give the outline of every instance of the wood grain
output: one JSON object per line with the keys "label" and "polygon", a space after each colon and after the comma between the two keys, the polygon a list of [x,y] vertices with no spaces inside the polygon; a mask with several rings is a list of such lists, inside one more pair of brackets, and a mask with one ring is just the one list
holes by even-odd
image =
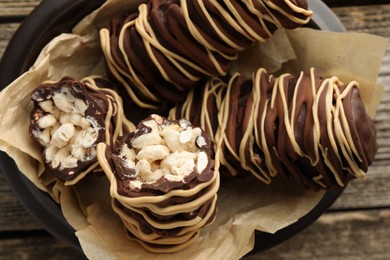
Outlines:
{"label": "wood grain", "polygon": [[1,5],[0,12],[0,17],[4,18],[11,17],[22,17],[30,13],[41,1],[42,0],[26,0],[22,1],[6,0],[0,0],[0,7]]}
{"label": "wood grain", "polygon": [[370,5],[387,4],[388,2],[388,0],[321,0],[329,6],[333,7],[342,6],[349,6],[366,5]]}
{"label": "wood grain", "polygon": [[23,234],[23,237],[0,238],[0,259],[8,260],[9,259],[60,259],[62,260],[79,259],[81,260],[86,258],[83,253],[76,249],[69,246],[63,242],[54,238],[50,235],[45,232],[38,233],[31,233]]}
{"label": "wood grain", "polygon": [[324,215],[313,224],[300,233],[281,244],[269,250],[246,258],[252,260],[259,259],[352,259],[390,259],[390,210],[373,210],[354,212],[329,213]]}

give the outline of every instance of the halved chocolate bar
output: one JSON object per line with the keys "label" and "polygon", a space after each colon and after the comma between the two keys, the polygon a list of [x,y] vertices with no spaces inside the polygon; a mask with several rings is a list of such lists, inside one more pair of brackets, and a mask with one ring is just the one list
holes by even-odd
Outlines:
{"label": "halved chocolate bar", "polygon": [[131,236],[147,249],[156,252],[172,252],[190,244],[195,240],[200,229],[214,220],[216,211],[216,193],[219,187],[218,161],[215,163],[212,157],[212,142],[208,134],[198,127],[194,127],[188,120],[182,119],[171,121],[156,115],[151,115],[137,126],[136,130],[120,138],[112,145],[106,145],[102,143],[98,145],[98,159],[110,182],[110,193],[113,200],[113,209],[121,218]]}
{"label": "halved chocolate bar", "polygon": [[124,118],[122,102],[118,95],[112,89],[102,89],[97,86],[106,82],[95,78],[85,78],[84,82],[75,80],[69,77],[65,77],[57,82],[47,82],[36,88],[31,95],[34,105],[31,115],[30,135],[39,142],[43,149],[43,158],[45,163],[58,179],[68,184],[73,184],[91,171],[96,170],[98,163],[96,156],[96,147],[99,142],[112,143],[120,135],[133,129],[133,125]]}

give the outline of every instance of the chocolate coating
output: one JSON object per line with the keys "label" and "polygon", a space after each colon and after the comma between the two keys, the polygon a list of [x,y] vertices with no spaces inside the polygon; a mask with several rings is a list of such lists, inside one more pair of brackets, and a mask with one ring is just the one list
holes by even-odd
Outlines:
{"label": "chocolate coating", "polygon": [[[70,91],[71,95],[78,99],[85,101],[88,105],[88,107],[85,112],[86,116],[89,116],[93,118],[97,121],[98,125],[102,126],[101,130],[98,132],[98,136],[94,144],[95,146],[99,142],[104,141],[105,137],[105,132],[103,126],[108,105],[108,101],[105,95],[101,93],[93,91],[89,92],[86,85],[81,82],[72,79],[67,76],[58,82],[54,83],[44,84],[35,89],[32,95],[32,99],[34,102],[34,107],[31,114],[30,135],[34,138],[38,140],[35,133],[41,131],[38,122],[40,118],[47,114],[47,113],[40,108],[39,103],[43,101],[50,100],[59,89],[66,88]],[[58,179],[64,181],[71,180],[90,166],[97,161],[95,157],[83,161],[79,160],[76,167],[60,169],[58,167],[54,168],[49,164],[48,166]]]}
{"label": "chocolate coating", "polygon": [[[191,220],[197,217],[199,217],[203,219],[211,208],[211,206],[213,199],[209,199],[206,203],[202,204],[199,208],[191,212],[179,213],[173,215],[165,216],[155,214],[146,209],[142,209],[150,218],[159,223],[167,224],[168,223],[174,223],[180,221],[184,221]],[[143,233],[149,234],[154,233],[161,237],[173,237],[179,234],[185,227],[180,227],[169,229],[161,229],[157,228],[152,225],[140,214],[134,211],[129,209],[123,205],[119,201],[115,201],[116,205],[126,214],[132,218],[139,223]],[[213,208],[213,215],[215,214],[216,208]],[[207,221],[212,221],[212,218]]]}
{"label": "chocolate coating", "polygon": [[[214,166],[213,161],[211,158],[211,138],[205,131],[201,134],[207,143],[198,150],[206,152],[208,159],[208,164],[201,174],[194,171],[188,175],[181,181],[171,181],[163,177],[152,183],[143,183],[140,189],[132,189],[128,183],[136,179],[136,173],[134,169],[127,167],[125,162],[120,155],[121,154],[123,145],[128,146],[131,150],[131,141],[135,138],[144,134],[150,133],[151,129],[142,123],[151,119],[150,117],[140,122],[136,129],[137,130],[119,138],[115,143],[111,150],[106,150],[106,155],[109,159],[116,175],[118,183],[118,193],[124,196],[131,197],[149,196],[165,194],[172,190],[178,189],[189,190],[203,182],[207,182],[214,176]],[[179,124],[178,120],[173,121],[165,120],[164,124],[168,125],[173,124]]]}
{"label": "chocolate coating", "polygon": [[353,88],[352,93],[349,93],[349,95],[343,99],[343,105],[346,115],[350,129],[351,134],[355,144],[358,151],[358,154],[361,159],[359,167],[364,171],[368,171],[368,166],[372,164],[376,153],[378,149],[378,145],[376,139],[376,135],[375,126],[373,121],[367,114],[364,107],[358,88]]}
{"label": "chocolate coating", "polygon": [[[316,73],[314,69],[301,73],[298,78],[287,73],[276,78],[260,69],[253,75],[252,80],[238,74],[234,75],[224,87],[219,87],[217,96],[212,94],[205,98],[215,100],[206,103],[201,108],[196,107],[188,99],[177,107],[181,109],[174,109],[175,113],[171,113],[172,118],[176,116],[193,115],[192,108],[198,113],[218,121],[220,125],[205,129],[212,132],[213,141],[217,144],[214,149],[221,148],[221,160],[222,169],[229,171],[232,175],[246,175],[249,171],[265,183],[270,183],[273,176],[281,174],[294,182],[311,189],[344,187],[351,179],[363,177],[373,159],[378,148],[374,123],[367,113],[361,99],[358,82],[343,84],[337,77],[323,78]],[[208,90],[213,88],[209,82],[204,88],[203,93],[209,93]],[[210,115],[219,110],[218,116]],[[219,95],[223,101],[216,102]],[[189,95],[190,100],[196,95]]]}
{"label": "chocolate coating", "polygon": [[175,252],[190,245],[198,236],[201,228],[209,224],[214,220],[216,212],[216,193],[219,187],[218,162],[215,166],[211,156],[212,144],[210,136],[198,127],[194,127],[187,119],[169,120],[157,115],[152,115],[140,122],[134,131],[123,136],[110,146],[102,144],[98,145],[98,159],[110,182],[110,191],[113,210],[119,215],[130,237],[136,240],[147,250],[160,253],[167,252]]}
{"label": "chocolate coating", "polygon": [[[112,90],[112,84],[105,79],[88,77],[80,81],[74,79],[70,77],[64,77],[60,81],[45,83],[36,88],[32,93],[31,97],[34,104],[31,114],[31,119],[29,132],[32,138],[36,139],[42,147],[44,160],[48,168],[60,180],[72,185],[89,172],[97,170],[98,166],[96,155],[96,147],[99,142],[112,143],[120,135],[133,129],[133,125],[124,116],[121,98]],[[43,117],[50,118],[51,122],[42,125]],[[69,127],[67,131],[60,133],[58,129],[65,126]],[[65,155],[58,157],[61,152]],[[53,141],[55,134],[57,139]],[[58,165],[52,161],[58,161]],[[70,163],[65,164],[67,159]]]}
{"label": "chocolate coating", "polygon": [[237,59],[239,53],[249,47],[255,41],[264,41],[271,36],[280,27],[292,29],[308,23],[312,13],[307,8],[307,1],[241,1],[233,0],[229,1],[191,0],[151,0],[144,4],[140,5],[137,13],[132,13],[128,15],[119,15],[112,20],[109,28],[101,30],[101,41],[106,59],[109,75],[126,89],[130,97],[138,105],[145,108],[157,107],[159,103],[167,102],[179,102],[183,101],[189,89],[198,85],[204,79],[214,76],[225,75],[229,69],[231,62]]}

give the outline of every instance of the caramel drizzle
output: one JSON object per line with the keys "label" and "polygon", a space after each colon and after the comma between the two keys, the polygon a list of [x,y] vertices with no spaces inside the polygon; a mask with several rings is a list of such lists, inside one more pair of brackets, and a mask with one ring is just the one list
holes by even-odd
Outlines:
{"label": "caramel drizzle", "polygon": [[[104,119],[104,125],[102,125],[105,133],[104,142],[109,145],[115,142],[119,136],[123,135],[126,133],[135,129],[135,127],[133,123],[126,119],[123,109],[123,105],[121,97],[113,90],[100,85],[97,82],[98,79],[103,79],[99,76],[88,76],[79,81],[86,84],[86,92],[100,93],[100,98],[105,100],[104,101],[107,105],[107,111],[105,111],[106,115]],[[98,160],[92,164],[86,169],[80,173],[74,178],[70,180],[64,181],[66,186],[74,185],[83,178],[90,172],[96,169],[99,165]],[[42,83],[43,84],[58,84],[60,81],[49,81],[49,80]]]}
{"label": "caramel drizzle", "polygon": [[[108,68],[115,78],[126,90],[131,99],[140,107],[154,109],[158,108],[158,106],[144,102],[143,102],[133,90],[131,84],[136,85],[136,79],[134,79],[116,63],[112,55],[111,51],[109,31],[106,29],[102,29],[100,32],[100,39],[101,45],[106,61]],[[129,72],[132,73],[132,69],[129,69]],[[153,100],[153,97],[148,97],[152,100]]]}
{"label": "caramel drizzle", "polygon": [[[210,133],[215,144],[214,150],[221,150],[218,157],[221,165],[225,166],[233,176],[243,169],[250,172],[263,182],[268,184],[278,174],[278,170],[283,163],[279,153],[288,153],[277,146],[279,133],[274,133],[273,141],[267,134],[266,128],[276,123],[268,120],[267,116],[276,111],[277,115],[275,120],[279,120],[279,125],[283,124],[282,131],[278,125],[274,127],[286,137],[285,144],[293,150],[287,154],[297,158],[303,157],[308,159],[313,169],[317,167],[321,161],[327,166],[328,172],[332,174],[338,186],[343,187],[345,184],[343,175],[347,173],[354,177],[364,177],[365,173],[359,166],[359,162],[363,161],[354,142],[344,109],[343,99],[349,95],[354,88],[359,88],[359,84],[355,80],[345,86],[336,76],[325,79],[319,78],[312,67],[308,73],[301,73],[297,79],[289,74],[284,74],[275,79],[264,70],[260,69],[254,73],[252,79],[253,85],[248,100],[251,99],[250,106],[246,110],[249,116],[240,140],[238,152],[229,142],[226,129],[233,126],[227,125],[231,109],[231,93],[236,77],[242,77],[238,74],[233,75],[228,84],[224,83],[220,80],[213,79],[205,85],[201,110],[201,127]],[[310,139],[311,147],[304,147],[298,142],[297,137],[298,132],[304,135],[304,130],[297,127],[297,119],[301,109],[297,107],[298,99],[300,95],[311,95],[312,102],[309,113],[305,115],[304,122],[312,121],[311,137],[302,137]],[[172,110],[169,117],[191,116],[194,95],[189,95],[182,107],[181,111]],[[211,121],[214,120],[208,112],[207,99],[215,99],[218,112],[218,129],[212,129]],[[321,172],[316,175],[311,180],[321,187],[327,188],[329,184],[325,181]],[[325,130],[320,129],[325,126],[329,145],[326,145],[321,139],[321,135]],[[319,109],[324,109],[325,117],[320,120]],[[232,159],[240,163],[241,169],[233,166]],[[329,156],[330,153],[334,154],[337,161],[332,161]],[[261,156],[256,152],[255,147],[259,148],[262,152]],[[229,161],[226,155],[226,151],[233,156]],[[343,173],[339,171],[337,165],[341,165]],[[245,154],[250,154],[249,161]],[[277,158],[278,160],[273,159],[272,154]],[[240,117],[245,115],[236,115]]]}
{"label": "caramel drizzle", "polygon": [[[96,80],[100,76],[89,76],[82,79],[81,82],[85,83],[89,88],[102,93],[107,98],[108,102],[107,114],[105,118],[104,124],[105,134],[105,143],[109,145],[115,142],[118,137],[126,133],[126,132],[134,130],[135,128],[134,124],[128,120],[126,118],[124,114],[122,100],[115,90],[101,87],[97,84]],[[74,185],[83,178],[90,172],[100,166],[98,161],[97,161],[89,167],[84,171],[73,179],[65,182],[65,186]]]}
{"label": "caramel drizzle", "polygon": [[[204,61],[196,62],[193,57],[186,57],[180,54],[180,50],[172,50],[161,41],[151,25],[150,12],[155,8],[159,8],[158,4],[152,1],[145,4],[141,4],[138,9],[138,15],[133,19],[127,19],[121,25],[119,36],[111,35],[109,30],[104,28],[100,31],[102,49],[106,58],[108,68],[112,74],[126,89],[129,95],[138,106],[145,108],[156,108],[156,103],[162,102],[157,94],[152,92],[149,87],[136,73],[132,59],[126,52],[124,43],[130,29],[134,28],[140,38],[149,57],[163,79],[171,84],[179,90],[185,90],[190,87],[178,83],[177,79],[167,69],[162,62],[161,58],[156,57],[156,53],[172,66],[171,70],[174,70],[187,80],[195,83],[206,77],[225,75],[228,69],[226,64],[237,59],[238,53],[247,48],[249,43],[255,41],[264,41],[271,36],[277,28],[283,27],[285,22],[291,29],[307,23],[312,16],[312,12],[296,5],[291,0],[285,0],[282,7],[268,0],[248,1],[224,0],[221,4],[217,1],[203,0],[180,0],[178,4],[174,3],[170,5],[177,5],[188,32],[192,39],[187,39],[195,45],[200,46],[210,64]],[[118,37],[119,54],[125,62],[126,68],[121,67],[112,54],[111,37]],[[190,15],[195,13],[204,18],[204,25]],[[258,29],[252,28],[251,24],[244,17],[248,17],[258,24]],[[166,18],[179,22],[178,18],[166,11]],[[142,98],[138,97],[134,90],[136,87],[141,94]],[[304,20],[295,16],[305,16]],[[229,31],[231,35],[226,35],[225,31]],[[224,46],[225,50],[221,50],[220,46]],[[208,29],[211,33],[205,33]],[[284,22],[278,21],[282,18]]]}
{"label": "caramel drizzle", "polygon": [[[107,144],[112,144],[118,137],[123,135],[128,132],[135,130],[134,124],[126,118],[123,108],[123,103],[121,98],[115,90],[100,87],[95,80],[101,77],[97,76],[89,76],[82,79],[81,82],[87,84],[90,88],[100,92],[104,93],[108,100],[109,107],[105,121],[106,135]],[[111,125],[114,129],[111,134],[109,131],[111,129]]]}
{"label": "caramel drizzle", "polygon": [[[150,46],[152,46],[162,53],[175,65],[177,70],[181,72],[190,79],[194,81],[200,80],[200,78],[193,75],[188,71],[185,70],[183,66],[181,66],[179,62],[181,62],[198,71],[206,75],[211,76],[209,72],[198,66],[189,60],[181,56],[176,53],[169,50],[162,45],[159,40],[148,21],[148,9],[146,5],[139,5],[139,15],[137,19],[135,19],[135,27],[137,31],[141,36],[144,44],[148,51],[148,53],[159,70],[164,79],[171,83],[175,84],[173,80],[169,78],[169,75],[167,74],[157,58],[155,56]],[[181,89],[183,86],[176,85],[177,88]],[[133,25],[127,26],[125,25],[126,29]]]}

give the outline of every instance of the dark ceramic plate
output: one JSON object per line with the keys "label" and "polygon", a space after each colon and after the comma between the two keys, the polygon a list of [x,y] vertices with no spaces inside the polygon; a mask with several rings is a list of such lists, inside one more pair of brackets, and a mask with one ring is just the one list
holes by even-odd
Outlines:
{"label": "dark ceramic plate", "polygon": [[[68,32],[82,18],[100,6],[105,0],[45,0],[25,19],[11,40],[0,63],[0,91],[20,75],[30,68],[41,50],[52,38],[63,32]],[[39,190],[22,174],[18,170],[13,160],[4,153],[0,153],[0,166],[10,187],[21,203],[34,218],[47,230],[56,237],[77,248],[81,248],[74,233],[74,229],[68,224],[57,204],[48,196]],[[260,232],[256,232],[256,245],[253,252],[258,252],[278,244],[299,232],[317,219],[321,214],[325,212],[341,193],[341,191],[328,191],[324,197],[315,208],[297,222],[279,231],[275,234],[269,234]],[[337,18],[325,4],[318,0],[309,0],[310,9],[316,13],[308,26],[323,30],[337,31],[341,32],[345,30]]]}

